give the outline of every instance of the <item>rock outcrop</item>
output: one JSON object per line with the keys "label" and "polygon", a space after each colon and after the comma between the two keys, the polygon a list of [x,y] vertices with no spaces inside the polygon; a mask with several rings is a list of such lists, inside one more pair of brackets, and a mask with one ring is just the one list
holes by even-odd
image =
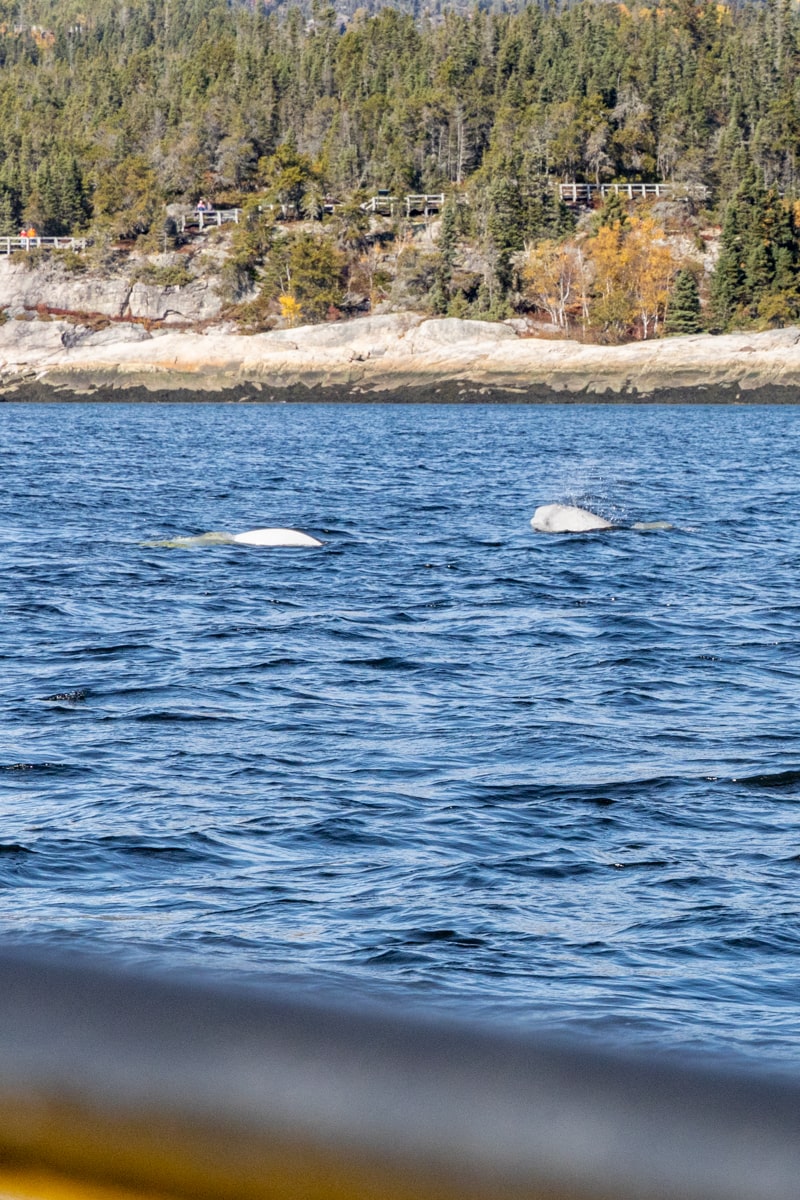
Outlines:
{"label": "rock outcrop", "polygon": [[223,304],[211,280],[195,279],[181,287],[161,287],[131,278],[129,273],[110,274],[103,278],[94,272],[69,270],[56,259],[39,264],[31,269],[23,257],[0,256],[0,308],[13,315],[26,310],[46,309],[53,312],[107,318],[113,320],[144,320],[187,325],[218,319]]}
{"label": "rock outcrop", "polygon": [[141,326],[118,324],[99,330],[58,320],[9,320],[0,327],[0,389],[7,398],[30,396],[66,398],[104,389],[123,390],[128,397],[215,396],[222,393],[241,398],[471,399],[613,401],[639,399],[795,402],[800,396],[800,329],[721,336],[700,335],[609,347],[520,336],[507,325],[452,319],[427,319],[420,314],[396,313],[337,323],[244,336],[220,327],[197,331],[158,329],[149,332]]}

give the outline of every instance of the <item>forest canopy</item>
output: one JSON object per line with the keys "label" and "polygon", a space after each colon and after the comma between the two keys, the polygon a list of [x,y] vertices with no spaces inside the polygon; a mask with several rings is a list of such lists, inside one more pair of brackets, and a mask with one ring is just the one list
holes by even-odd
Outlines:
{"label": "forest canopy", "polygon": [[[529,279],[546,276],[571,225],[554,188],[559,179],[591,182],[661,180],[706,188],[720,221],[730,197],[739,197],[727,229],[726,281],[714,293],[721,328],[752,307],[751,281],[763,310],[792,314],[797,235],[791,204],[800,192],[800,12],[789,0],[734,5],[676,0],[653,6],[583,0],[560,8],[536,3],[513,11],[456,8],[335,10],[315,0],[310,8],[187,0],[0,0],[0,234],[16,233],[21,222],[51,235],[90,229],[133,239],[163,220],[164,206],[210,196],[215,204],[244,205],[259,196],[314,218],[330,196],[345,205],[340,253],[361,245],[357,202],[375,191],[444,192],[469,199],[471,234],[492,250],[492,270],[481,305],[488,311],[512,288],[518,257],[544,242],[551,259],[528,262]],[[435,308],[446,309],[459,230],[455,209],[444,222],[444,244],[427,285]],[[237,267],[245,276],[264,255],[241,244]],[[765,223],[753,216],[754,197],[770,195]],[[634,260],[632,229],[615,242]],[[756,244],[765,231],[776,241],[762,254]]]}
{"label": "forest canopy", "polygon": [[797,148],[800,143],[800,14],[788,0],[735,7],[678,0],[656,8],[585,1],[559,10],[533,4],[517,12],[451,11],[418,19],[389,7],[347,19],[318,4],[307,18],[297,7],[279,11],[204,0],[26,0],[18,6],[2,0],[0,15],[0,222],[14,225],[28,208],[55,230],[127,211],[134,226],[146,223],[152,205],[212,192],[222,197],[283,184],[276,155],[287,142],[296,154],[294,189],[349,194],[357,190],[429,191],[512,178],[524,204],[534,203],[543,180],[669,180],[706,184],[717,199],[731,196],[752,164],[764,185],[792,197],[799,191]]}

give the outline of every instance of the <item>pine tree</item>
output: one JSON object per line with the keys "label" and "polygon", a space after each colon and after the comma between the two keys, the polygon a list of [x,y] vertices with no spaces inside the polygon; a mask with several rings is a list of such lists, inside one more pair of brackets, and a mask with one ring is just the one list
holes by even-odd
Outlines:
{"label": "pine tree", "polygon": [[763,221],[765,232],[769,239],[772,264],[771,290],[785,294],[796,293],[798,286],[798,259],[800,248],[792,207],[781,199],[774,189],[770,189],[766,197]]}
{"label": "pine tree", "polygon": [[56,178],[54,183],[57,217],[62,233],[71,234],[85,227],[89,209],[88,200],[80,168],[74,155],[62,152],[56,160]]}
{"label": "pine tree", "polygon": [[36,172],[34,192],[36,198],[33,219],[39,233],[49,236],[57,236],[66,232],[60,219],[58,196],[55,182],[49,161],[47,157],[40,165]]}
{"label": "pine tree", "polygon": [[458,236],[458,215],[456,202],[450,199],[443,208],[438,241],[438,263],[434,287],[429,297],[429,301],[434,311],[443,315],[447,310],[451,297],[451,286]]}
{"label": "pine tree", "polygon": [[19,227],[16,215],[12,193],[6,187],[0,187],[0,236],[16,236]]}
{"label": "pine tree", "polygon": [[[725,330],[735,318],[752,319],[765,313],[789,312],[795,302],[797,293],[798,236],[791,211],[774,190],[766,192],[755,170],[751,167],[726,208],[716,269],[712,278],[712,302],[717,324]],[[778,296],[782,301],[776,307]]]}
{"label": "pine tree", "polygon": [[728,328],[737,311],[745,309],[752,299],[748,282],[748,271],[752,280],[760,276],[764,266],[758,243],[760,236],[759,222],[765,194],[751,166],[726,208],[720,242],[720,250],[711,284],[711,295],[716,324],[722,329]]}
{"label": "pine tree", "polygon": [[628,215],[624,203],[618,191],[610,191],[605,197],[602,207],[598,210],[593,221],[596,230],[604,226],[612,227],[617,223],[621,228],[627,223]]}
{"label": "pine tree", "polygon": [[677,274],[669,299],[665,322],[665,329],[668,334],[678,335],[699,333],[702,329],[700,296],[696,276],[692,271],[684,268]]}
{"label": "pine tree", "polygon": [[494,273],[501,292],[506,293],[511,287],[513,275],[512,257],[524,247],[525,225],[525,215],[517,179],[507,176],[501,176],[490,184],[487,196],[488,207],[487,230],[495,258]]}

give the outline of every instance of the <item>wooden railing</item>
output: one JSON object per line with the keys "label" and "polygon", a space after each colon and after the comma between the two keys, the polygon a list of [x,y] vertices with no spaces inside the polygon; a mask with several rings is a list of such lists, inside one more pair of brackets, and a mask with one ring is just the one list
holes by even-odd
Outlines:
{"label": "wooden railing", "polygon": [[603,198],[614,193],[631,200],[654,198],[676,198],[689,197],[702,200],[707,198],[708,190],[704,185],[660,182],[614,183],[582,183],[570,182],[558,184],[560,199],[566,203],[576,205],[589,205],[597,198]]}
{"label": "wooden railing", "polygon": [[277,990],[227,987],[201,979],[158,978],[85,961],[6,950],[0,954],[0,1194],[4,1197],[175,1197],[190,1200],[795,1200],[800,1192],[800,1084],[796,1078],[770,1078],[729,1062],[701,1068],[694,1058],[683,1063],[556,1042],[547,1037],[424,1017],[359,1001],[350,1005],[309,999],[313,980]]}
{"label": "wooden railing", "polygon": [[[403,199],[407,217],[414,213],[428,215],[432,213],[441,211],[447,198],[443,192],[436,194],[407,194]],[[400,199],[387,193],[378,193],[360,205],[362,210],[375,214],[392,216],[401,203]]]}
{"label": "wooden railing", "polygon": [[407,216],[409,216],[413,213],[423,213],[426,217],[432,212],[436,212],[441,211],[445,202],[445,194],[425,194],[407,195],[405,198]]}
{"label": "wooden railing", "polygon": [[198,228],[201,232],[208,227],[217,227],[229,222],[239,224],[241,211],[238,207],[231,209],[206,209],[196,210],[191,214],[183,215],[180,219],[179,227],[181,232],[185,232],[187,228]]}
{"label": "wooden railing", "polygon": [[390,216],[394,215],[395,207],[399,206],[400,202],[398,198],[385,193],[380,193],[374,195],[360,206],[363,211],[375,214]]}
{"label": "wooden railing", "polygon": [[87,239],[67,236],[63,237],[42,237],[0,236],[0,254],[7,255],[17,251],[29,251],[37,249],[51,250],[56,249],[63,249],[82,250],[86,248]]}

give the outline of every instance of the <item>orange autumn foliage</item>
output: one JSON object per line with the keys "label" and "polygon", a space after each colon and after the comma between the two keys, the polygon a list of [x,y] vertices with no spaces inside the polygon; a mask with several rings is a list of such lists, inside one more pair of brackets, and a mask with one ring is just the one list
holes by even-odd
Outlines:
{"label": "orange autumn foliage", "polygon": [[587,246],[593,277],[590,315],[592,323],[619,334],[638,323],[643,339],[656,334],[663,316],[671,284],[679,267],[673,248],[667,242],[663,231],[652,217],[631,217],[623,226],[618,222],[601,227]]}

